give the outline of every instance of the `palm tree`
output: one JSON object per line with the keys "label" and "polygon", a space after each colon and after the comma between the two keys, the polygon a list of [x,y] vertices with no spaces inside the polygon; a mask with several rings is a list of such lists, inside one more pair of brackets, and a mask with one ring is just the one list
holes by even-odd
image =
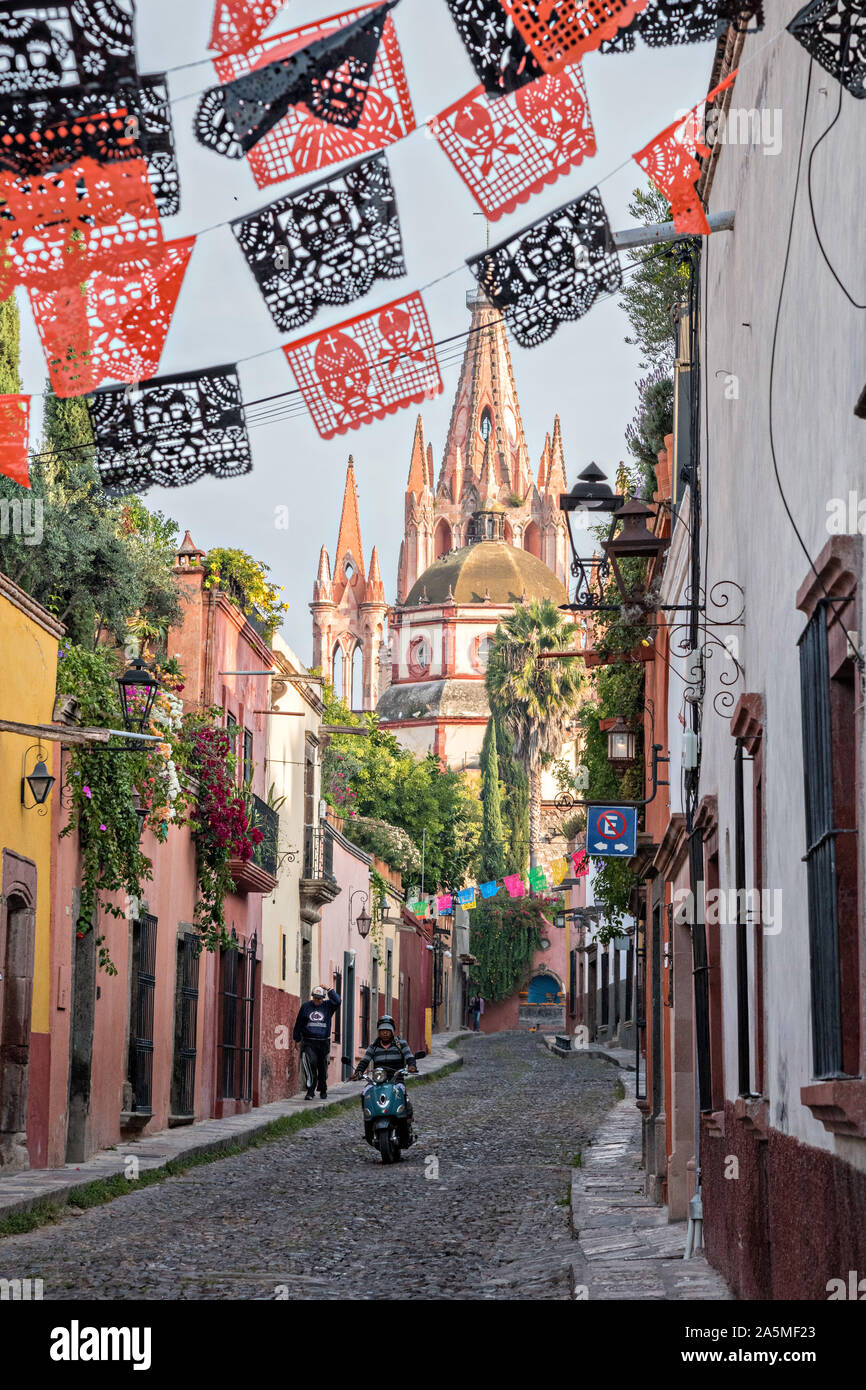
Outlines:
{"label": "palm tree", "polygon": [[541,776],[543,763],[560,753],[565,737],[565,720],[580,702],[583,680],[582,669],[576,658],[537,660],[539,653],[573,649],[576,629],[563,615],[551,599],[517,606],[512,614],[498,624],[489,656],[486,683],[490,704],[513,736],[515,756],[525,764],[530,784],[529,826],[531,866],[536,866],[541,824]]}

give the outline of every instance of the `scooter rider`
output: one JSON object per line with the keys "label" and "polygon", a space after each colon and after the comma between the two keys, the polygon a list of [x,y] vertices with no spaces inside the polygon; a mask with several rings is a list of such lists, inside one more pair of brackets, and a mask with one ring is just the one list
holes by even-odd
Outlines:
{"label": "scooter rider", "polygon": [[331,1020],[341,1002],[341,996],[332,989],[326,992],[321,985],[312,990],[311,999],[300,1008],[293,1031],[293,1040],[302,1044],[301,1061],[306,1087],[305,1100],[314,1100],[317,1085],[321,1098],[327,1098],[327,1070],[330,1048]]}
{"label": "scooter rider", "polygon": [[[352,1076],[351,1080],[361,1080],[369,1065],[374,1069],[383,1068],[390,1078],[397,1071],[404,1068],[410,1073],[417,1074],[418,1069],[413,1055],[406,1041],[397,1036],[393,1016],[385,1015],[378,1020],[376,1039],[370,1044]],[[406,1119],[408,1128],[414,1113],[413,1108],[407,1094],[406,1100],[407,1110]],[[365,1088],[361,1101],[363,1110]],[[365,1120],[365,1131],[370,1127]]]}

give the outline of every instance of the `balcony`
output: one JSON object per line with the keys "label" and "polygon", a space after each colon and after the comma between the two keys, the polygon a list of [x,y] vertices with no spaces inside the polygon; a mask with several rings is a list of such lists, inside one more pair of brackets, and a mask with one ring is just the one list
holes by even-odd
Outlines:
{"label": "balcony", "polygon": [[331,827],[325,823],[305,826],[304,835],[304,850],[302,874],[300,883],[301,915],[308,922],[319,921],[321,907],[335,898],[340,892],[334,873],[334,842]]}
{"label": "balcony", "polygon": [[256,893],[267,895],[273,892],[277,884],[277,871],[279,859],[279,815],[258,796],[253,795],[250,816],[250,825],[262,831],[263,840],[254,847],[252,858],[247,861],[233,859],[229,861],[229,868],[238,891],[245,894]]}

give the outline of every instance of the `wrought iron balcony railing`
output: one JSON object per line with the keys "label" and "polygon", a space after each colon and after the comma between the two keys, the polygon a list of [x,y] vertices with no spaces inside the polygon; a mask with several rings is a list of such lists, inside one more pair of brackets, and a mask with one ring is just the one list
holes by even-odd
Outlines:
{"label": "wrought iron balcony railing", "polygon": [[334,868],[334,843],[330,826],[318,824],[305,826],[304,849],[304,861],[303,878],[311,880],[320,880],[324,879],[335,881]]}

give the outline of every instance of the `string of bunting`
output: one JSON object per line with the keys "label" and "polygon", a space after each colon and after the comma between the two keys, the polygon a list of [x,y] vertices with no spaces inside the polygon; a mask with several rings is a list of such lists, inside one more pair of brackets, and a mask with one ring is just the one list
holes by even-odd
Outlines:
{"label": "string of bunting", "polygon": [[[40,7],[0,3],[0,38],[19,46],[21,59],[0,75],[0,111],[27,112],[31,149],[23,127],[0,137],[0,297],[27,288],[56,394],[83,394],[111,379],[158,388],[155,376],[195,237],[165,243],[159,219],[180,204],[165,75],[137,76],[131,15],[109,0],[76,0]],[[526,5],[447,0],[462,37],[492,31],[499,96],[486,93],[489,80],[429,122],[433,133],[491,221],[595,153],[595,141],[580,64],[563,67],[526,44]],[[396,201],[382,145],[415,127],[407,88],[400,118],[363,136],[377,143],[369,158],[230,224],[277,328],[287,332],[303,326],[326,304],[348,303],[367,293],[374,282],[406,274]],[[324,439],[441,393],[441,376],[422,294],[418,291],[282,347],[304,402]],[[370,110],[375,67],[385,58],[398,89],[406,86],[388,0],[216,58],[229,79],[239,64],[257,72],[280,68],[276,105],[286,100],[284,77],[298,51],[359,59],[358,86],[324,79],[325,67],[308,66],[303,81],[323,86],[321,111],[300,118],[297,104],[272,123],[261,94],[259,116],[245,108],[246,132],[268,127],[249,152],[250,164],[260,154],[259,183],[345,157],[344,147],[310,139],[310,122],[339,141],[357,135]],[[493,305],[501,309],[519,344],[535,347],[621,285],[623,272],[597,186],[467,263]],[[701,153],[699,108],[735,79],[733,74],[681,120],[663,131],[634,157],[671,202],[676,231],[709,232],[695,187]],[[864,94],[861,9],[843,0],[812,2],[788,26],[850,90]],[[195,428],[210,435],[210,448],[186,447],[177,426],[157,431],[155,454],[134,468],[136,430],[126,433],[122,452],[129,491],[165,478],[173,486],[209,471],[224,477],[213,439],[220,414],[204,408]],[[18,408],[11,459],[4,455],[4,471],[27,475]],[[99,463],[108,487],[116,485],[117,461],[104,428]],[[248,446],[235,364],[230,370],[245,438],[239,472],[247,472]],[[206,402],[224,368],[196,373]],[[715,20],[746,11],[711,0]],[[567,6],[549,6],[561,38]],[[682,22],[689,6],[667,3],[665,9]],[[70,103],[55,121],[58,96]],[[262,27],[274,17],[258,6]],[[87,115],[67,121],[73,108]]]}
{"label": "string of bunting", "polygon": [[235,159],[245,153],[255,181],[260,188],[380,149],[408,135],[416,125],[398,38],[388,13],[398,0],[336,15],[254,44],[247,52],[222,55],[213,62],[223,85],[205,92],[195,116],[195,137],[207,147]]}
{"label": "string of bunting", "polygon": [[[453,912],[455,904],[470,911],[498,895],[501,886],[496,879],[479,884],[469,885],[455,894],[440,894],[430,898],[424,898],[409,902],[410,910],[418,917],[449,915]],[[544,867],[537,866],[528,870],[528,875],[513,874],[503,877],[502,884],[511,899],[527,896],[528,890],[543,891],[550,887]],[[552,886],[560,885],[568,872],[570,858],[573,869],[573,876],[577,878],[585,876],[589,873],[589,862],[585,851],[581,850],[553,861],[551,868]]]}

